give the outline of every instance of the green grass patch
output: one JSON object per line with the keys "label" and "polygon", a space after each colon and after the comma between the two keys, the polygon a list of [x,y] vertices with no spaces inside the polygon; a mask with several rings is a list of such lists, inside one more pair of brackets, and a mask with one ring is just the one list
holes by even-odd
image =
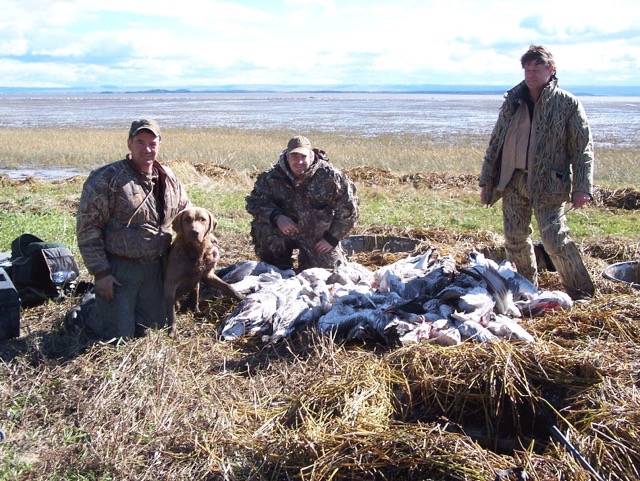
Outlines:
{"label": "green grass patch", "polygon": [[50,242],[60,242],[70,247],[74,255],[78,256],[79,252],[77,248],[75,225],[75,216],[68,213],[54,210],[36,212],[2,212],[2,228],[0,231],[0,250],[10,250],[12,241],[21,234],[30,233],[35,235],[45,241]]}
{"label": "green grass patch", "polygon": [[226,190],[222,188],[213,192],[198,187],[188,189],[188,194],[193,204],[204,207],[211,211],[216,217],[218,221],[218,231],[223,232],[228,232],[236,234],[249,231],[250,217],[245,208],[245,197],[247,193],[234,190]]}
{"label": "green grass patch", "polygon": [[447,228],[454,228],[458,230],[489,230],[501,225],[501,221],[494,211],[483,208],[468,197],[460,197],[441,192],[421,192],[408,187],[404,193],[386,194],[382,191],[368,192],[361,188],[361,212],[360,225],[390,226],[404,228],[426,227]]}
{"label": "green grass patch", "polygon": [[[406,185],[387,188],[358,185],[361,209],[361,214],[357,229],[364,231],[371,227],[418,228],[443,228],[462,232],[483,230],[502,233],[502,219],[501,202],[489,209],[480,206],[477,198],[478,193],[470,189],[419,189]],[[0,226],[0,251],[10,250],[11,241],[23,233],[31,233],[47,241],[64,242],[79,257],[75,233],[76,211],[82,185],[80,179],[67,183],[38,182],[8,183],[0,184]],[[218,233],[242,234],[249,232],[251,219],[245,208],[245,197],[249,192],[230,179],[191,184],[187,178],[185,182],[189,196],[194,204],[208,208],[218,218]],[[578,211],[569,211],[567,217],[573,238],[578,242],[593,241],[606,236],[637,242],[639,214],[632,210],[587,207]],[[534,220],[535,237],[539,238]]]}

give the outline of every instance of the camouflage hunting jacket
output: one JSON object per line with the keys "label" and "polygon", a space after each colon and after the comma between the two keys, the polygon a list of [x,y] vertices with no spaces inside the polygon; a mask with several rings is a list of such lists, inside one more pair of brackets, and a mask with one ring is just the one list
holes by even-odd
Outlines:
{"label": "camouflage hunting jacket", "polygon": [[[593,179],[594,157],[592,136],[587,117],[582,105],[574,95],[557,87],[557,80],[552,80],[543,91],[535,105],[531,127],[536,143],[533,158],[528,158],[528,180],[532,202],[536,203],[552,195],[557,199],[570,200],[571,192],[593,193]],[[522,82],[506,93],[484,157],[479,184],[486,187],[491,204],[495,203],[501,195],[497,188],[501,173],[502,153],[507,132],[514,115],[527,92],[526,84]]]}
{"label": "camouflage hunting jacket", "polygon": [[[127,158],[99,168],[91,172],[84,184],[78,209],[76,226],[78,246],[86,267],[93,276],[103,277],[109,270],[108,254],[144,261],[154,259],[164,255],[172,239],[171,221],[176,214],[191,204],[182,186],[172,171],[156,162],[154,166],[155,178],[148,177],[133,167]],[[158,195],[153,194],[154,182],[157,183]]]}
{"label": "camouflage hunting jacket", "polygon": [[246,197],[246,209],[254,218],[254,222],[270,223],[275,229],[277,216],[283,214],[297,223],[301,237],[315,242],[323,238],[334,247],[349,234],[359,217],[359,204],[355,185],[338,169],[331,165],[325,151],[314,149],[316,158],[302,178],[295,178],[288,166],[286,159],[286,150],[282,152],[276,165],[258,176],[251,194]]}

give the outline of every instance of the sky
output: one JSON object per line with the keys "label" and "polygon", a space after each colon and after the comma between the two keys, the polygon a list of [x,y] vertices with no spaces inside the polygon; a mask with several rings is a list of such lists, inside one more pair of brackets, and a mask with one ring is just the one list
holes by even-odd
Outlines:
{"label": "sky", "polygon": [[517,0],[250,0],[225,1],[205,0],[157,0],[151,3],[126,0],[0,0],[0,87],[21,88],[210,88],[233,85],[311,85],[329,88],[340,85],[371,86],[396,85],[514,85],[523,79],[519,60],[530,44],[545,44],[554,55],[561,84],[609,86],[640,86],[640,3],[636,0],[579,1],[569,0],[540,0],[524,2]]}

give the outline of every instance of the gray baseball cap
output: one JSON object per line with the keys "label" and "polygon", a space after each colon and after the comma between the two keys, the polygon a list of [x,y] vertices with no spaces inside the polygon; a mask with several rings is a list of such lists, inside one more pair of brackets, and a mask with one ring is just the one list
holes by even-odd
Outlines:
{"label": "gray baseball cap", "polygon": [[307,156],[311,152],[312,148],[311,143],[306,137],[302,136],[296,136],[289,140],[287,147],[287,153],[304,152]]}
{"label": "gray baseball cap", "polygon": [[161,137],[160,130],[158,123],[154,120],[148,119],[138,119],[140,120],[133,121],[129,133],[129,138],[132,138],[136,135],[142,130],[147,130],[151,132],[159,138]]}

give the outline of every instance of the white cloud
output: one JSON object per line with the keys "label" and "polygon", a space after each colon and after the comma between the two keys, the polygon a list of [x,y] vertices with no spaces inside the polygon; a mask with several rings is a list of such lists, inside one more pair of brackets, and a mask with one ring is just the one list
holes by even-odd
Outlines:
{"label": "white cloud", "polygon": [[39,70],[50,70],[46,82],[69,86],[99,83],[176,87],[205,84],[246,83],[316,84],[359,83],[460,83],[508,84],[521,80],[519,58],[530,43],[545,43],[554,51],[562,81],[571,83],[610,82],[640,85],[640,14],[634,0],[614,0],[594,5],[576,1],[539,0],[523,9],[506,0],[479,2],[468,0],[342,0],[220,1],[198,0],[159,0],[151,4],[118,0],[99,2],[85,0],[47,1],[23,0],[0,0],[0,58],[23,66],[3,73],[3,84],[37,83]]}
{"label": "white cloud", "polygon": [[28,50],[26,39],[19,37],[16,38],[10,38],[7,40],[0,40],[0,56],[8,55],[11,56],[18,56],[26,54]]}

